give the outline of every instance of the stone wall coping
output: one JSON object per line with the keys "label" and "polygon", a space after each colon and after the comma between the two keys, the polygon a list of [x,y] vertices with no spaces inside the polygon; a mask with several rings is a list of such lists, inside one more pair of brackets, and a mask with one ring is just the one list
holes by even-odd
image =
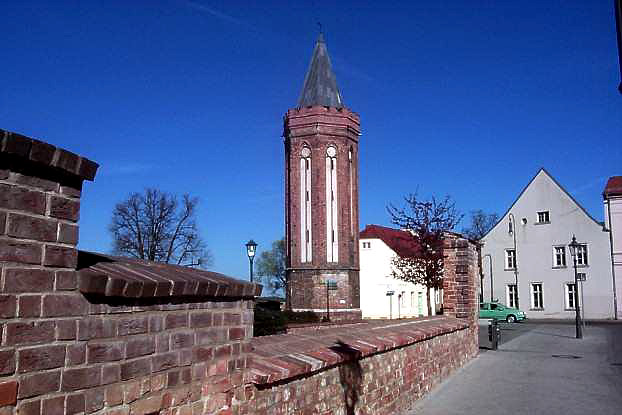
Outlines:
{"label": "stone wall coping", "polygon": [[53,168],[78,177],[83,180],[93,181],[99,165],[91,160],[77,155],[73,153],[50,144],[16,133],[0,129],[0,153],[22,158],[43,166]]}
{"label": "stone wall coping", "polygon": [[176,297],[196,296],[240,298],[250,298],[260,295],[262,288],[260,284],[252,283],[232,278],[219,273],[182,266],[130,258],[118,257],[83,251],[78,251],[78,288],[82,293],[112,297],[139,298]]}
{"label": "stone wall coping", "polygon": [[346,362],[431,339],[437,336],[469,328],[467,321],[445,316],[437,316],[410,320],[394,320],[370,321],[363,325],[343,326],[299,333],[267,336],[253,338],[251,343],[252,349],[248,364],[252,382],[257,385],[270,384],[294,377],[306,375]]}

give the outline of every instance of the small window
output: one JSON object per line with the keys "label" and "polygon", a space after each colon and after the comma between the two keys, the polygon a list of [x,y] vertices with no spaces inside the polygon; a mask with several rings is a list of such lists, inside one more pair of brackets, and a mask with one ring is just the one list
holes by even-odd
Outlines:
{"label": "small window", "polygon": [[531,308],[534,309],[543,309],[543,296],[542,283],[532,283],[531,286]]}
{"label": "small window", "polygon": [[556,246],[553,250],[553,266],[556,267],[566,267],[566,251],[565,246]]}
{"label": "small window", "polygon": [[512,270],[516,268],[516,253],[514,249],[506,249],[505,252],[505,268],[508,270]]}
{"label": "small window", "polygon": [[371,246],[371,242],[363,242],[362,245],[363,248],[366,249],[370,248]]}
{"label": "small window", "polygon": [[565,286],[565,305],[566,309],[573,310],[575,309],[575,299],[576,285],[573,283],[566,283]]}
{"label": "small window", "polygon": [[577,247],[576,256],[577,265],[580,266],[587,266],[588,264],[588,252],[587,245],[584,244]]}
{"label": "small window", "polygon": [[537,224],[538,223],[542,224],[545,223],[550,223],[550,218],[549,211],[540,211],[542,212],[537,212],[538,218]]}
{"label": "small window", "polygon": [[518,296],[516,284],[508,284],[507,287],[507,293],[506,291],[507,299],[507,306],[512,308],[516,308],[517,306],[518,300]]}

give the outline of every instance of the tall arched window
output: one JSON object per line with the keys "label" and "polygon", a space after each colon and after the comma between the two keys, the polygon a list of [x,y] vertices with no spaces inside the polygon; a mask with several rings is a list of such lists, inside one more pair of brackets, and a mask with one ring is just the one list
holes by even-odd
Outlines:
{"label": "tall arched window", "polygon": [[349,182],[350,204],[350,237],[354,236],[353,210],[353,206],[354,194],[353,196],[354,187],[353,156],[353,151],[351,146],[348,153],[349,171]]}
{"label": "tall arched window", "polygon": [[333,146],[328,146],[326,153],[326,215],[327,237],[327,262],[338,262],[338,219],[337,180],[337,149]]}
{"label": "tall arched window", "polygon": [[300,163],[300,215],[301,221],[300,225],[301,233],[300,243],[301,249],[301,262],[310,262],[312,259],[312,246],[311,223],[311,150],[306,146],[302,149]]}

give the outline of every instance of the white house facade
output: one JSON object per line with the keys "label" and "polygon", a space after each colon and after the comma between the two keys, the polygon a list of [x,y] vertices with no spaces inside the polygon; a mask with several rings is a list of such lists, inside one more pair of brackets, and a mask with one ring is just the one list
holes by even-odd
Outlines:
{"label": "white house facade", "polygon": [[[376,225],[367,225],[359,235],[360,269],[360,304],[363,318],[409,318],[427,315],[427,298],[425,286],[411,283],[396,279],[391,276],[392,267],[391,262],[396,255],[407,253],[411,249],[408,245],[409,238],[403,238],[403,231]],[[440,293],[432,291],[436,307],[431,307],[434,315],[442,300]]]}
{"label": "white house facade", "polygon": [[484,273],[483,293],[485,301],[493,299],[512,307],[517,306],[524,311],[529,319],[548,318],[572,319],[575,315],[575,291],[573,257],[568,246],[574,234],[580,245],[576,253],[578,278],[586,280],[579,283],[578,290],[582,313],[586,319],[614,319],[614,296],[609,233],[603,225],[590,216],[546,170],[541,169],[520,194],[517,199],[499,221],[482,240],[482,269]]}
{"label": "white house facade", "polygon": [[616,313],[615,318],[618,319],[622,318],[622,176],[614,176],[609,179],[603,192],[605,217],[605,226],[610,231],[611,261],[615,291],[614,301],[616,308]]}

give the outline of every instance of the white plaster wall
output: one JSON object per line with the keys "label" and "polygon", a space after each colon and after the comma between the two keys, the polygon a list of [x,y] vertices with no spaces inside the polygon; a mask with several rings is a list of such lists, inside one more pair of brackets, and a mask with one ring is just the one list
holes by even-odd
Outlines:
{"label": "white plaster wall", "polygon": [[[360,239],[360,303],[363,318],[389,318],[391,313],[393,318],[427,316],[427,301],[426,290],[424,286],[405,282],[391,277],[391,260],[396,253],[380,239]],[[390,309],[391,302],[386,292],[391,290],[395,292],[392,299],[392,314]],[[401,302],[401,307],[398,307],[398,294],[405,293]],[[370,248],[363,248],[363,242],[372,244]],[[411,295],[414,295],[414,301],[411,301]]]}
{"label": "white plaster wall", "polygon": [[[553,245],[568,245],[575,233],[578,242],[588,244],[588,266],[579,268],[578,272],[587,273],[587,281],[583,284],[584,318],[602,319],[613,318],[613,286],[609,245],[609,235],[602,226],[590,218],[548,175],[545,171],[541,170],[511,209],[491,231],[483,239],[484,245],[482,250],[484,278],[484,301],[490,301],[490,283],[489,258],[485,258],[485,254],[491,254],[493,260],[494,298],[498,298],[500,302],[506,304],[506,285],[515,281],[514,271],[504,269],[505,263],[505,249],[513,249],[513,238],[508,231],[509,213],[513,213],[516,220],[516,236],[520,308],[526,312],[528,318],[574,318],[574,310],[565,310],[564,283],[574,281],[574,273],[571,254],[566,247],[566,268],[553,268]],[[543,297],[544,309],[540,311],[531,310],[530,282],[541,282],[543,286]],[[550,211],[550,224],[537,224],[537,211]],[[524,225],[523,218],[528,222]]]}
{"label": "white plaster wall", "polygon": [[[605,201],[605,218],[608,229],[611,229],[612,235],[612,253],[616,283],[618,318],[622,318],[622,197],[618,196],[614,196]],[[611,211],[611,222],[609,218],[609,211]]]}

